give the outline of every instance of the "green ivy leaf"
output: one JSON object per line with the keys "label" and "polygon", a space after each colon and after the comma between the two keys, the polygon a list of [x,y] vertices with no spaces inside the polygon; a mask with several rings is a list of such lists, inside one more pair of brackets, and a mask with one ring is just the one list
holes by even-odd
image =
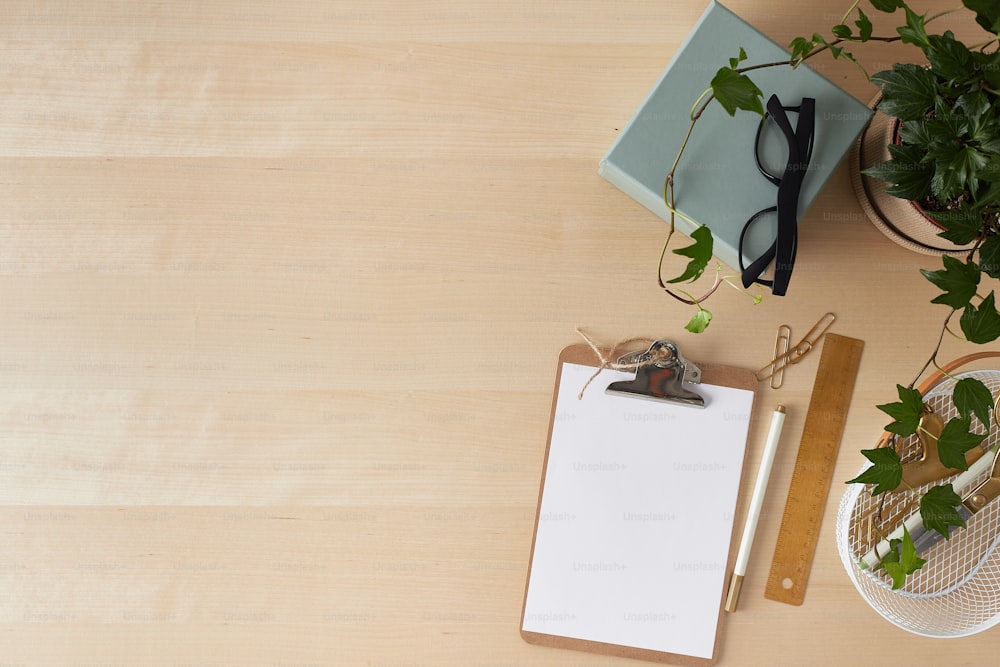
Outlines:
{"label": "green ivy leaf", "polygon": [[848,39],[852,36],[852,31],[850,27],[844,24],[837,24],[832,29],[832,33],[837,37],[843,39]]}
{"label": "green ivy leaf", "polygon": [[989,86],[995,90],[1000,84],[1000,52],[994,51],[987,53],[975,51],[972,54],[977,72],[988,82]]}
{"label": "green ivy leaf", "polygon": [[858,10],[858,19],[855,23],[859,30],[859,37],[861,42],[865,42],[869,40],[873,32],[873,26],[870,20],[859,7]]}
{"label": "green ivy leaf", "polygon": [[995,155],[990,158],[990,163],[983,169],[979,173],[979,177],[985,181],[985,188],[980,188],[975,203],[976,209],[981,209],[986,206],[991,206],[1000,202],[1000,189],[997,185],[1000,181],[1000,155]]}
{"label": "green ivy leaf", "polygon": [[[907,573],[901,563],[897,560],[883,561],[880,567],[886,570],[892,579],[892,589],[895,590],[902,588],[906,583]],[[896,544],[891,547],[895,549],[899,548],[898,540],[893,540]]]}
{"label": "green ivy leaf", "polygon": [[992,278],[1000,279],[1000,236],[993,235],[986,238],[979,250],[980,268]]}
{"label": "green ivy leaf", "polygon": [[997,127],[996,119],[994,115],[985,111],[976,114],[975,105],[979,104],[979,98],[986,99],[984,93],[978,92],[961,96],[956,104],[963,104],[971,110],[963,109],[968,117],[968,129],[969,141],[981,151],[989,154],[994,161],[1000,152],[1000,127]]}
{"label": "green ivy leaf", "polygon": [[731,117],[738,108],[764,115],[763,105],[761,100],[763,93],[753,82],[750,78],[729,68],[720,68],[710,84],[715,97]]}
{"label": "green ivy leaf", "polygon": [[907,574],[911,574],[920,568],[926,561],[918,556],[916,550],[915,545],[908,530],[904,524],[904,534],[901,544],[900,559],[899,561],[905,570]]}
{"label": "green ivy leaf", "polygon": [[843,48],[830,45],[829,49],[832,55],[835,60],[839,58],[844,52]]}
{"label": "green ivy leaf", "polygon": [[888,115],[907,121],[924,118],[929,109],[933,109],[937,98],[936,76],[930,71],[914,64],[896,63],[891,70],[885,70],[872,75],[871,80],[882,88],[883,96],[878,108]]}
{"label": "green ivy leaf", "polygon": [[945,254],[942,258],[944,269],[936,271],[921,270],[922,275],[945,292],[931,300],[932,303],[944,304],[956,309],[966,307],[976,292],[981,276],[979,268],[974,262],[966,263]]}
{"label": "green ivy leaf", "polygon": [[873,465],[863,471],[856,477],[846,483],[874,484],[875,488],[871,491],[873,496],[893,490],[898,487],[902,479],[903,470],[899,455],[892,447],[883,447],[860,451]]}
{"label": "green ivy leaf", "polygon": [[927,156],[924,160],[935,163],[934,178],[931,179],[931,192],[940,199],[946,200],[955,198],[965,190],[965,186],[975,180],[969,178],[969,174],[980,167],[985,166],[989,160],[968,143],[969,120],[964,114],[960,113],[939,98],[934,107],[934,117],[926,121],[928,135],[934,139],[926,146]]}
{"label": "green ivy leaf", "polygon": [[935,172],[931,182],[932,193],[941,200],[953,199],[969,189],[974,197],[978,188],[978,172],[989,165],[990,159],[986,153],[982,152],[978,141],[972,139],[972,134],[989,141],[996,130],[983,128],[984,121],[977,117],[969,117],[959,109],[952,108],[940,97],[934,107],[934,117],[924,121],[925,136],[921,136],[926,154],[924,161],[935,164]]}
{"label": "green ivy leaf", "polygon": [[674,249],[672,253],[690,258],[684,273],[666,282],[675,283],[696,280],[702,275],[713,254],[713,237],[709,228],[703,225],[695,229],[690,236],[694,243],[682,248]]}
{"label": "green ivy leaf", "polygon": [[962,146],[951,152],[946,159],[938,157],[938,166],[931,183],[932,192],[941,199],[952,199],[962,194],[976,179],[975,176],[981,168],[985,167],[989,161],[986,156],[971,146]]}
{"label": "green ivy leaf", "polygon": [[955,509],[963,501],[955,492],[951,484],[934,486],[924,494],[920,502],[920,512],[923,524],[928,530],[934,530],[947,539],[949,535],[949,526],[965,527],[966,523]]}
{"label": "green ivy leaf", "polygon": [[845,50],[840,47],[831,47],[831,51],[837,50],[833,58],[842,57],[856,65],[864,73],[867,79],[867,74],[863,67],[853,54],[853,53]]}
{"label": "green ivy leaf", "polygon": [[991,342],[1000,336],[1000,313],[997,312],[994,293],[992,292],[983,300],[978,308],[971,303],[966,306],[960,319],[960,326],[968,341],[975,343],[982,344]]}
{"label": "green ivy leaf", "polygon": [[815,43],[803,37],[798,37],[793,39],[789,46],[792,61],[802,61],[816,47]]}
{"label": "green ivy leaf", "polygon": [[986,30],[994,34],[1000,33],[1000,5],[994,0],[962,0],[965,7],[973,11],[977,14],[976,22]]}
{"label": "green ivy leaf", "polygon": [[965,453],[979,445],[986,436],[970,432],[971,420],[959,417],[955,417],[948,421],[943,428],[938,440],[938,452],[941,463],[949,468],[960,470],[968,470],[968,465],[965,459]]}
{"label": "green ivy leaf", "polygon": [[[990,100],[983,91],[977,89],[964,93],[957,98],[956,103],[956,107],[962,110],[969,119],[980,118],[990,109]],[[984,126],[989,127],[987,122]]]}
{"label": "green ivy leaf", "polygon": [[875,406],[880,410],[891,416],[895,420],[886,426],[885,430],[901,436],[911,435],[917,431],[923,408],[922,396],[918,390],[897,385],[897,392],[901,401]]}
{"label": "green ivy leaf", "polygon": [[896,9],[904,6],[903,0],[870,0],[871,4],[876,10],[887,13],[894,13]]}
{"label": "green ivy leaf", "polygon": [[699,309],[684,328],[693,333],[702,333],[710,324],[712,317],[711,312],[700,307]]}
{"label": "green ivy leaf", "polygon": [[[839,58],[843,52],[843,47],[838,47],[826,40],[823,36],[818,33],[814,33],[813,40],[816,44],[821,44],[827,47],[835,59]],[[850,59],[854,59],[852,55]]]}
{"label": "green ivy leaf", "polygon": [[938,75],[949,81],[965,81],[973,74],[971,53],[965,45],[955,39],[953,33],[948,31],[941,35],[928,36],[928,40],[930,47],[927,51],[928,60]]}
{"label": "green ivy leaf", "polygon": [[897,32],[901,37],[903,43],[907,43],[915,45],[923,49],[931,47],[925,27],[925,20],[923,15],[918,15],[907,6],[903,5],[906,16],[906,26],[897,27]]}
{"label": "green ivy leaf", "polygon": [[908,121],[899,127],[899,137],[903,144],[911,146],[926,146],[935,141],[937,137],[931,132],[926,119],[922,118],[916,120]]}
{"label": "green ivy leaf", "polygon": [[935,173],[932,167],[921,162],[926,152],[917,145],[902,145],[892,144],[888,146],[891,159],[864,170],[861,172],[870,177],[885,181],[891,184],[885,191],[894,196],[910,200],[919,200],[931,194],[931,181]]}
{"label": "green ivy leaf", "polygon": [[[1000,183],[1000,155],[993,155],[988,165],[980,171],[979,176],[990,184]],[[977,206],[983,206],[1000,201],[1000,188],[996,188],[997,192],[993,192],[994,188],[988,187],[985,191],[981,190],[975,202]]]}
{"label": "green ivy leaf", "polygon": [[981,381],[973,377],[964,377],[956,383],[953,390],[953,402],[960,415],[964,419],[971,421],[971,415],[975,414],[983,425],[989,428],[990,422],[990,412],[993,406],[993,396],[988,387]]}
{"label": "green ivy leaf", "polygon": [[738,57],[729,59],[730,68],[735,70],[740,62],[747,60],[747,55],[743,47],[741,47],[739,53]]}
{"label": "green ivy leaf", "polygon": [[963,201],[958,208],[945,211],[926,211],[926,213],[944,226],[945,230],[937,235],[957,245],[964,245],[972,242],[981,234],[983,221],[979,212],[967,203]]}
{"label": "green ivy leaf", "polygon": [[885,569],[892,579],[893,583],[892,588],[896,590],[904,586],[907,576],[917,571],[927,562],[917,555],[915,545],[909,532],[904,524],[902,539],[894,539],[890,541],[890,551],[880,562],[879,569]]}

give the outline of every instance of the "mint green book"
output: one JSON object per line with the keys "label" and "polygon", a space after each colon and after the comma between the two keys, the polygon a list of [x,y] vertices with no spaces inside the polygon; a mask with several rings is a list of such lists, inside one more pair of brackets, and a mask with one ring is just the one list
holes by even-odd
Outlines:
{"label": "mint green book", "polygon": [[[725,7],[713,0],[662,75],[599,164],[600,175],[666,221],[670,216],[663,199],[664,182],[689,125],[692,106],[709,85],[715,73],[743,48],[749,58],[739,66],[789,60],[791,54]],[[738,273],[739,233],[753,214],[776,204],[777,187],[760,175],[754,159],[755,139],[761,116],[747,111],[737,111],[735,117],[729,116],[719,103],[713,102],[697,122],[675,175],[675,205],[681,213],[713,230],[715,257]],[[763,104],[775,93],[786,107],[798,105],[805,96],[816,99],[815,135],[810,165],[799,196],[798,215],[800,225],[807,210],[873,114],[870,109],[805,64],[793,69],[784,65],[747,73],[763,93]],[[747,265],[775,241],[776,216],[765,216],[748,231],[743,254]],[[774,127],[762,137],[762,156],[782,151],[783,138]],[[677,230],[688,235],[698,226],[678,216],[674,218]],[[685,265],[679,262],[676,273],[665,270],[665,278],[681,273]]]}

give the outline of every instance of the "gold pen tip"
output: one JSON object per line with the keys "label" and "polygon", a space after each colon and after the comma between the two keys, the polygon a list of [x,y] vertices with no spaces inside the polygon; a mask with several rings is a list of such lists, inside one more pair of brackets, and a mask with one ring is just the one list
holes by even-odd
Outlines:
{"label": "gold pen tip", "polygon": [[744,578],[743,575],[733,574],[730,584],[725,605],[725,611],[730,613],[736,610]]}
{"label": "gold pen tip", "polygon": [[779,405],[775,408],[775,412],[785,413],[786,411],[785,406],[783,405]]}

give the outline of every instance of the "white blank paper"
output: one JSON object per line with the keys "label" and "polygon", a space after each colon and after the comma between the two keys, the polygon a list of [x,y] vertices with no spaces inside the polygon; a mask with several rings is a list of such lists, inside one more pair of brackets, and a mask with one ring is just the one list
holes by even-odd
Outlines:
{"label": "white blank paper", "polygon": [[752,391],[704,384],[691,386],[707,400],[705,409],[603,392],[609,382],[632,379],[635,374],[604,370],[579,401],[576,396],[595,369],[586,365],[563,363],[525,605],[523,630],[704,658],[712,658],[753,399]]}

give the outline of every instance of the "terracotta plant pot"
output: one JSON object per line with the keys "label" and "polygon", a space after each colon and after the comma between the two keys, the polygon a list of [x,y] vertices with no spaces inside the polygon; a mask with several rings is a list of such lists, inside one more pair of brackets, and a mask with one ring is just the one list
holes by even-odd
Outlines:
{"label": "terracotta plant pot", "polygon": [[[958,246],[938,236],[942,229],[940,225],[925,215],[914,202],[898,198],[884,192],[888,184],[883,181],[863,175],[861,171],[889,159],[888,145],[894,142],[899,121],[877,110],[870,123],[860,136],[851,152],[850,172],[854,191],[867,217],[884,235],[903,247],[923,254],[963,256],[966,250],[974,245]],[[874,108],[881,97],[876,97],[870,105]]]}

